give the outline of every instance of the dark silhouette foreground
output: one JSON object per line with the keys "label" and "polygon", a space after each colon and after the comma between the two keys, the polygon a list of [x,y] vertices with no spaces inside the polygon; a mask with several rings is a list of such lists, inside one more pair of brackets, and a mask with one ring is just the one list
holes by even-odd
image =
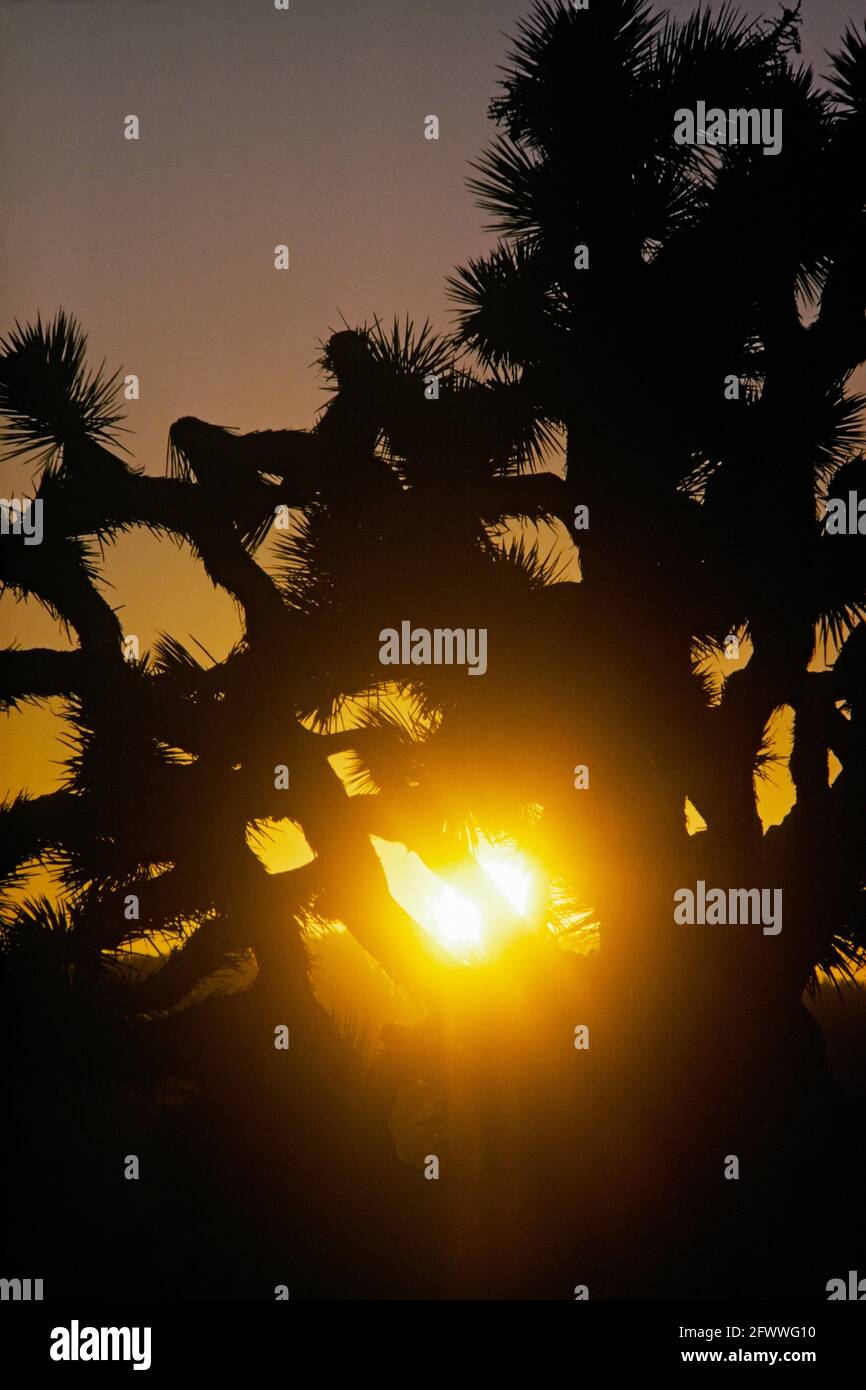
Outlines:
{"label": "dark silhouette foreground", "polygon": [[[11,451],[43,454],[44,542],[0,541],[3,586],[39,599],[77,635],[75,651],[9,650],[0,655],[3,701],[63,697],[72,741],[64,787],[48,796],[16,798],[0,812],[4,884],[39,857],[62,873],[62,903],[3,901],[4,1109],[13,1120],[3,1171],[5,1267],[44,1276],[48,1293],[269,1298],[281,1283],[296,1297],[571,1297],[580,1284],[594,1297],[825,1297],[825,1283],[863,1260],[862,1214],[846,1199],[863,1167],[862,1107],[830,1084],[820,1032],[800,1000],[820,970],[845,973],[863,960],[866,755],[866,536],[826,534],[823,501],[866,485],[857,443],[863,401],[845,388],[866,353],[866,31],[848,31],[825,88],[797,63],[795,22],[749,24],[732,12],[663,24],[638,0],[613,0],[585,11],[541,2],[521,27],[494,115],[500,129],[474,183],[503,241],[454,277],[461,327],[453,341],[410,326],[336,333],[321,358],[335,393],[315,428],[241,435],[188,417],[171,427],[168,476],[135,472],[115,449],[114,383],[86,375],[84,335],[66,315],[9,334],[0,365],[0,397]],[[98,587],[97,545],[136,525],[188,543],[211,578],[239,602],[245,635],[225,661],[206,666],[170,636],[141,660],[125,661],[119,620]],[[336,918],[430,1013],[417,1029],[389,1029],[371,1066],[313,995],[303,926]],[[400,842],[481,903],[505,943],[474,967],[457,966],[392,898],[370,835]],[[408,668],[384,697],[378,633],[408,617],[417,627],[486,627],[490,667],[482,680],[455,666]],[[674,893],[697,883],[783,889],[784,930],[675,924]],[[674,111],[698,103],[783,110],[783,150],[675,144]],[[477,832],[517,839],[548,891],[527,932],[482,875],[472,851]],[[765,835],[754,797],[772,716],[793,709],[795,809]],[[246,842],[248,825],[290,817],[316,856],[304,867],[269,876]],[[526,538],[524,522],[559,523],[579,544],[581,581],[565,580]],[[175,933],[178,947],[159,970],[130,974],[123,948],[155,932]],[[229,996],[195,995],[209,979],[255,960],[255,982]],[[557,430],[567,439],[564,477],[538,467]],[[724,679],[729,634],[751,641],[751,660]],[[327,758],[351,750],[355,774],[350,796]],[[580,953],[582,912],[599,925],[600,953]],[[142,1179],[124,1181],[124,1155],[140,1157]],[[708,827],[687,835],[687,798]],[[273,1048],[276,1025],[290,1026],[290,1051]],[[576,763],[590,768],[590,789],[574,790]],[[424,1180],[426,1155],[440,1157],[440,1180]],[[588,506],[589,529],[574,532],[576,506]],[[290,768],[290,789],[275,787],[275,766]]]}

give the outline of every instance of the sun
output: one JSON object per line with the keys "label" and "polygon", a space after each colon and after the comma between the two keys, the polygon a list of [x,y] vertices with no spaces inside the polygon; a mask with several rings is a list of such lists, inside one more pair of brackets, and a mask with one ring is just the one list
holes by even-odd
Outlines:
{"label": "sun", "polygon": [[[427,895],[423,923],[426,930],[442,945],[458,958],[472,958],[484,955],[491,945],[492,924],[486,923],[480,907],[468,896],[446,883]],[[532,876],[521,854],[512,846],[495,845],[481,837],[476,856],[480,866],[512,912],[521,917],[528,915],[532,894]]]}
{"label": "sun", "polygon": [[[537,878],[526,857],[514,843],[493,842],[480,834],[476,847],[476,862],[494,889],[493,894],[477,900],[463,882],[459,887],[433,871],[413,852],[404,845],[370,837],[383,866],[391,894],[414,919],[429,937],[458,961],[467,964],[489,955],[503,940],[503,932],[513,933],[522,918],[529,932],[540,905]],[[501,900],[502,912],[496,913],[496,897]]]}
{"label": "sun", "polygon": [[449,884],[445,884],[429,896],[426,905],[424,926],[438,941],[455,955],[462,956],[483,954],[484,942],[481,911],[469,898],[458,892]]}

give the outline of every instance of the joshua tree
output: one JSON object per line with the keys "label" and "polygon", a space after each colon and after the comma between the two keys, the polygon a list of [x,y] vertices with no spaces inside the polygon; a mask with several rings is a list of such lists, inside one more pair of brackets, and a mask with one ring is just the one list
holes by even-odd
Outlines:
{"label": "joshua tree", "polygon": [[[344,1065],[338,1038],[311,991],[300,927],[312,918],[340,919],[387,971],[429,1005],[429,1022],[410,1034],[392,1032],[371,1079],[370,1112],[383,1117],[410,1082],[436,1090],[463,1180],[450,1212],[467,1227],[480,1207],[467,1287],[487,1288],[502,1251],[513,1257],[499,1281],[519,1291],[539,1222],[588,1243],[612,1291],[621,1288],[582,1212],[605,1200],[599,1162],[637,1138],[686,1185],[738,1140],[757,1173],[788,1157],[812,1118],[833,1112],[814,1032],[799,999],[821,971],[851,971],[866,945],[863,839],[866,539],[827,533],[826,498],[866,490],[866,464],[857,454],[862,401],[847,386],[865,356],[866,35],[849,31],[825,89],[796,63],[796,16],[750,25],[728,9],[681,24],[657,19],[641,0],[616,0],[584,10],[543,0],[522,25],[493,116],[501,129],[474,184],[504,239],[452,280],[461,320],[452,340],[409,325],[341,332],[328,340],[320,363],[336,390],[315,428],[240,435],[187,417],[171,427],[168,478],[136,472],[115,451],[114,381],[86,374],[84,335],[66,315],[12,332],[3,345],[0,392],[10,451],[42,458],[43,544],[0,541],[3,584],[41,600],[79,636],[74,652],[6,651],[0,661],[3,700],[65,696],[75,745],[62,791],[9,804],[0,814],[6,882],[38,855],[60,863],[68,897],[61,913],[34,904],[6,908],[6,970],[16,980],[73,982],[86,1003],[152,1023],[218,970],[252,950],[260,968],[250,1007],[286,1010],[328,1076]],[[100,592],[93,544],[137,524],[183,539],[243,610],[244,637],[225,661],[205,666],[171,637],[140,661],[124,660],[119,622]],[[391,896],[369,836],[399,841],[480,902],[504,944],[470,971],[453,965]],[[378,634],[408,618],[418,627],[486,628],[489,670],[477,681],[459,667],[382,668]],[[710,887],[782,890],[783,928],[683,926],[674,919],[675,893],[702,880]],[[480,871],[473,850],[478,832],[517,838],[537,862],[536,931],[526,933]],[[782,111],[782,148],[676,143],[677,112],[704,107]],[[754,793],[771,719],[783,705],[793,709],[795,806],[781,826],[763,834]],[[245,842],[250,823],[287,817],[300,824],[314,857],[303,868],[268,876]],[[159,972],[125,992],[103,968],[123,943],[153,931],[177,931],[178,948]],[[623,1158],[610,1179],[622,1209],[652,1226],[677,1189],[674,1176],[649,1196]],[[578,543],[579,584],[528,540],[527,521],[556,525],[563,556]],[[560,949],[579,938],[582,913],[598,927],[598,958]],[[751,642],[750,661],[725,678],[728,636]],[[564,475],[542,467],[558,433],[567,441]],[[593,1044],[577,1069],[570,1036],[585,1023]],[[345,787],[327,759],[349,751],[355,764]],[[599,1159],[564,1178],[565,1154]],[[687,834],[687,800],[707,827]],[[588,768],[589,787],[575,789],[574,764]],[[268,565],[255,557],[272,528]]]}
{"label": "joshua tree", "polygon": [[[62,311],[51,324],[15,329],[3,346],[2,389],[10,451],[39,461],[43,533],[38,547],[13,532],[3,537],[3,584],[13,592],[35,596],[79,637],[76,651],[8,650],[2,657],[3,702],[59,696],[67,700],[72,750],[63,789],[34,799],[23,794],[3,809],[4,879],[9,887],[35,857],[57,865],[65,887],[64,905],[6,902],[3,966],[11,1000],[9,1039],[28,1063],[14,1082],[17,1104],[38,1075],[47,1124],[63,1087],[51,1057],[60,1038],[77,1085],[98,1055],[101,1069],[130,1068],[129,1032],[143,1044],[132,1074],[169,1072],[174,1025],[163,1012],[186,999],[197,984],[253,950],[260,975],[241,1011],[252,1029],[288,1018],[304,1063],[306,1102],[291,1098],[291,1111],[306,1127],[324,1089],[336,1114],[341,1092],[364,1096],[337,1036],[310,990],[299,926],[312,917],[341,919],[395,978],[431,1001],[447,999],[455,968],[390,894],[370,834],[403,839],[432,864],[469,879],[482,895],[486,884],[468,847],[472,794],[415,786],[416,743],[435,728],[460,682],[449,669],[426,692],[403,681],[404,709],[381,703],[378,631],[400,617],[392,605],[394,571],[417,620],[470,600],[490,610],[545,576],[523,552],[505,564],[483,526],[514,510],[512,471],[545,441],[522,383],[498,375],[484,383],[453,364],[454,350],[425,328],[337,334],[327,344],[322,363],[340,388],[315,429],[238,436],[188,418],[171,427],[168,478],[137,473],[108,447],[118,423],[112,380],[87,374],[82,331]],[[93,544],[137,524],[189,541],[211,577],[237,599],[244,616],[244,638],[225,661],[204,668],[176,640],[163,638],[149,658],[128,660],[117,618],[99,591]],[[271,817],[299,823],[315,858],[290,873],[268,875],[246,842],[249,826]],[[109,967],[122,945],[155,932],[175,932],[179,945],[162,969],[130,988]],[[357,750],[356,782],[375,782],[381,795],[350,797],[326,759],[349,748]],[[292,510],[296,532],[276,545],[272,576],[253,557],[272,521],[277,529]],[[455,495],[444,497],[433,465],[460,448]],[[47,997],[55,1001],[50,1039],[33,1052],[31,1034]],[[423,419],[425,376],[442,373],[440,409]],[[258,1088],[249,1074],[223,1093],[244,1096],[245,1124]],[[201,1012],[194,1010],[177,1060],[189,1066]],[[354,1127],[375,1130],[389,1087]],[[361,696],[354,728],[340,719],[343,703]],[[546,510],[543,491],[519,504],[532,514]],[[389,1162],[377,1152],[377,1182],[385,1181]],[[508,916],[487,884],[486,903]],[[204,1070],[213,1069],[214,1021]],[[274,1105],[268,1076],[261,1108]],[[321,1152],[308,1166],[320,1183]],[[125,1042],[107,1044],[114,1026]]]}
{"label": "joshua tree", "polygon": [[[542,2],[521,28],[502,96],[491,109],[503,131],[481,163],[475,186],[504,238],[492,255],[469,265],[454,282],[464,338],[488,364],[520,370],[544,414],[568,429],[567,505],[586,503],[592,523],[581,539],[581,604],[617,645],[618,732],[614,754],[633,789],[635,843],[647,841],[645,791],[663,834],[680,831],[685,796],[708,823],[699,853],[722,856],[732,881],[793,873],[783,946],[756,965],[773,988],[800,990],[817,966],[842,966],[862,945],[862,844],[853,828],[862,781],[856,720],[846,719],[863,652],[861,620],[866,592],[862,535],[827,535],[822,519],[826,497],[862,487],[865,464],[857,455],[863,398],[845,388],[866,355],[863,152],[866,57],[863,33],[848,31],[826,88],[792,60],[797,17],[789,10],[777,24],[750,24],[728,8],[679,23],[654,18],[648,5],[627,0],[588,11]],[[777,833],[762,837],[753,787],[768,719],[783,704],[794,709],[796,809]],[[675,144],[676,114],[699,103],[729,111],[758,107],[781,111],[784,135],[780,153],[769,157],[759,144]],[[696,678],[696,659],[721,655],[728,632],[749,636],[750,662],[715,691]],[[830,671],[809,669],[815,654],[843,648],[844,658]],[[828,786],[827,751],[837,753],[845,772]],[[823,869],[794,888],[807,860]]]}

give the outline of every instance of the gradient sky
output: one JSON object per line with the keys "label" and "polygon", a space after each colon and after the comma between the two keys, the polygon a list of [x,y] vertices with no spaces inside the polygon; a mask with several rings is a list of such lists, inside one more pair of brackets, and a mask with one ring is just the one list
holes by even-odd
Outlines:
{"label": "gradient sky", "polygon": [[[168,426],[182,414],[248,429],[311,425],[322,401],[321,380],[311,366],[319,340],[340,323],[409,313],[448,326],[444,277],[491,241],[463,180],[493,130],[485,116],[515,22],[529,0],[294,0],[288,13],[274,10],[272,0],[0,0],[0,162],[2,166],[0,330],[65,305],[90,334],[91,357],[140,376],[142,398],[128,406],[129,447],[147,471],[163,472]],[[147,645],[159,629],[196,637],[221,656],[239,631],[231,600],[213,589],[187,554],[144,534],[125,537],[107,553],[106,567],[125,628]],[[0,720],[0,789],[47,790],[55,779],[48,765],[26,768],[36,742],[42,747],[54,716],[42,709]],[[820,69],[848,19],[866,14],[857,0],[804,0],[804,55]],[[6,598],[0,599],[0,643],[63,645],[56,625],[36,607]],[[2,496],[27,490],[20,466],[0,466]],[[290,246],[291,271],[273,270],[273,247],[283,241]],[[132,112],[141,118],[140,141],[123,139],[123,118]],[[440,118],[440,141],[424,140],[423,119],[431,112]],[[750,14],[778,12],[776,5],[744,4]],[[692,0],[680,0],[667,8],[687,15]]]}

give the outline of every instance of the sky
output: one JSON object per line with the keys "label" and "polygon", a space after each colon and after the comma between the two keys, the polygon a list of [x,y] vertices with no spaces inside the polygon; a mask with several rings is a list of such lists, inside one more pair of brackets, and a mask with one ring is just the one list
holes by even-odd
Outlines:
{"label": "sky", "polygon": [[[286,12],[265,0],[0,0],[0,157],[4,194],[0,208],[0,332],[64,305],[89,332],[91,360],[139,376],[140,400],[128,403],[129,448],[147,472],[163,472],[168,427],[188,414],[243,430],[311,426],[325,398],[314,366],[320,340],[342,324],[407,314],[449,327],[445,277],[492,242],[464,181],[493,131],[486,114],[523,0],[292,0]],[[195,636],[220,657],[240,632],[232,601],[212,587],[188,554],[146,535],[132,534],[107,551],[105,569],[124,627],[146,647],[160,630]],[[0,720],[0,794],[26,784],[39,793],[57,782],[48,740],[56,718],[44,707]],[[804,0],[804,55],[820,69],[848,19],[866,15],[866,5],[852,0]],[[56,623],[35,606],[0,598],[0,644],[65,646]],[[20,466],[0,466],[2,496],[27,490]],[[123,139],[124,117],[139,116],[140,140]],[[274,270],[275,245],[289,246],[290,270]],[[425,116],[439,116],[440,140],[424,139]],[[776,5],[746,4],[749,14],[773,13]],[[667,7],[686,16],[690,0]]]}

